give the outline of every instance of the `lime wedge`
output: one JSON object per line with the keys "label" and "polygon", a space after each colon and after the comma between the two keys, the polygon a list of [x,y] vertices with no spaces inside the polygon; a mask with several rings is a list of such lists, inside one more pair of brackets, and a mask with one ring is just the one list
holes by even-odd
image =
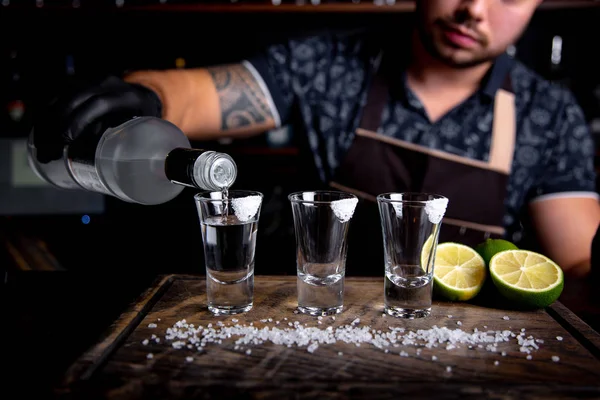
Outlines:
{"label": "lime wedge", "polygon": [[485,262],[481,255],[472,248],[462,244],[450,242],[438,244],[437,248],[434,269],[434,289],[441,297],[454,301],[467,301],[475,297],[481,290],[483,286],[487,275]]}
{"label": "lime wedge", "polygon": [[562,269],[548,257],[538,253],[526,250],[505,250],[494,255],[490,261],[490,274],[494,283],[501,295],[519,307],[528,308],[545,308],[551,304],[559,298],[564,287],[564,277]]}

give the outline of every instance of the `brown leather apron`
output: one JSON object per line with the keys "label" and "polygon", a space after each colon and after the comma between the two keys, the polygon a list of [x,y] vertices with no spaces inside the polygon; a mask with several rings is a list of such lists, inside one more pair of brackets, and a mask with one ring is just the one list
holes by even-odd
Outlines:
{"label": "brown leather apron", "polygon": [[349,274],[380,275],[383,267],[383,247],[380,221],[376,200],[378,194],[389,192],[423,192],[440,194],[450,199],[440,232],[439,242],[451,241],[474,246],[490,237],[502,237],[505,232],[503,224],[507,183],[513,160],[516,126],[514,98],[508,78],[495,95],[492,137],[488,162],[461,157],[450,153],[421,146],[378,133],[383,111],[388,101],[390,92],[383,73],[376,73],[370,88],[360,125],[356,132],[354,141],[330,184],[333,188],[356,194],[360,198],[349,232],[347,270]]}

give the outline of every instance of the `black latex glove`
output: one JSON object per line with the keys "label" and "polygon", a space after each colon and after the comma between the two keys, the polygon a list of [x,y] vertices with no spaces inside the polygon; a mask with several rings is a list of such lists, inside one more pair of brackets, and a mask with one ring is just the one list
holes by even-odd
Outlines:
{"label": "black latex glove", "polygon": [[106,129],[117,126],[135,117],[144,116],[162,117],[162,105],[156,93],[140,85],[127,83],[119,78],[111,76],[98,84],[78,89],[72,89],[67,93],[51,102],[47,108],[41,112],[33,127],[33,141],[36,148],[38,161],[44,163],[61,158],[64,146],[82,135],[95,135],[102,134]]}

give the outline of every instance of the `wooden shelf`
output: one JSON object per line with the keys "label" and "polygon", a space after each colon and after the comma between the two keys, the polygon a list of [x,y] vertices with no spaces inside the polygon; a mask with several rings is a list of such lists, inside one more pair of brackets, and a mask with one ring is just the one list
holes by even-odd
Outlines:
{"label": "wooden shelf", "polygon": [[[379,5],[370,0],[363,0],[359,3],[354,3],[350,1],[328,3],[324,0],[318,5],[313,5],[310,0],[305,0],[305,5],[298,5],[293,2],[289,3],[284,0],[280,5],[275,5],[270,1],[249,1],[239,0],[235,2],[225,1],[221,3],[185,2],[179,3],[175,2],[163,4],[140,4],[140,2],[124,0],[124,5],[119,7],[111,2],[98,2],[90,3],[82,2],[82,6],[76,7],[63,3],[59,5],[49,3],[42,6],[15,4],[11,3],[7,6],[0,7],[4,9],[41,9],[98,10],[127,11],[155,11],[221,13],[235,12],[240,13],[289,13],[293,12],[306,13],[384,13],[393,12],[400,13],[413,11],[415,7],[413,0],[397,0],[393,5],[382,0],[383,5]],[[546,0],[541,4],[541,9],[556,9],[594,7],[600,7],[600,0]]]}

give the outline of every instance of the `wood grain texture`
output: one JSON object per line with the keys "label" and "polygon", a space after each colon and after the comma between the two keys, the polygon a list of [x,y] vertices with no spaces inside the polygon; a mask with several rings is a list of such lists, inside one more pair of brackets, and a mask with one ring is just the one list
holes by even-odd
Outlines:
{"label": "wood grain texture", "polygon": [[[600,397],[600,335],[557,302],[549,310],[519,311],[469,304],[435,301],[431,317],[417,320],[403,320],[383,315],[383,280],[376,278],[346,278],[345,310],[334,319],[325,316],[319,325],[318,318],[294,313],[296,305],[296,277],[255,277],[255,307],[244,315],[214,317],[207,311],[204,277],[176,276],[163,277],[114,323],[102,342],[93,347],[72,366],[57,393],[64,398],[246,398],[250,399],[315,398],[325,399],[422,397],[447,398],[513,398]],[[268,342],[235,348],[234,337],[219,344],[209,343],[200,352],[194,348],[175,349],[164,337],[167,329],[183,319],[198,326],[216,325],[220,322],[226,326],[240,324],[285,329],[289,322],[325,329],[349,324],[357,318],[361,319],[358,326],[369,325],[372,329],[386,331],[391,327],[404,328],[405,332],[430,329],[434,326],[471,332],[476,328],[480,330],[508,330],[517,333],[524,327],[527,334],[544,341],[528,361],[514,338],[498,345],[497,352],[465,345],[447,350],[445,345],[431,348],[403,345],[378,348],[370,344],[357,345],[340,342],[320,345],[313,354],[304,347],[289,347]],[[154,334],[162,340],[142,344]],[[551,361],[553,356],[561,358],[558,362]]]}

